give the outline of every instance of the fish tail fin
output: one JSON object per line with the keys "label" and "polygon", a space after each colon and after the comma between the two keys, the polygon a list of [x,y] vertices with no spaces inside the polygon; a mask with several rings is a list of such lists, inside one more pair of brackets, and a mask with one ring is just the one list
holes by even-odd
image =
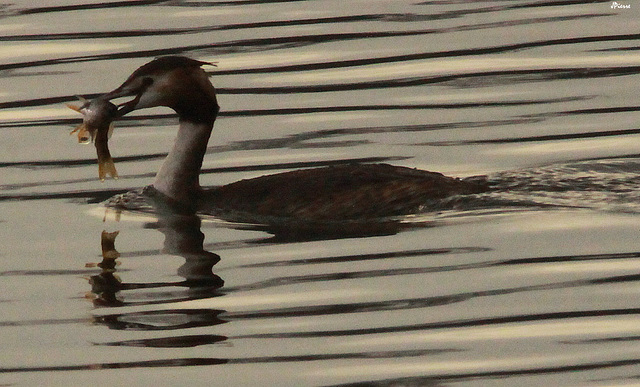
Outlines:
{"label": "fish tail fin", "polygon": [[108,174],[114,179],[118,179],[118,174],[114,163],[112,158],[108,157],[107,159],[99,161],[99,179],[103,182]]}

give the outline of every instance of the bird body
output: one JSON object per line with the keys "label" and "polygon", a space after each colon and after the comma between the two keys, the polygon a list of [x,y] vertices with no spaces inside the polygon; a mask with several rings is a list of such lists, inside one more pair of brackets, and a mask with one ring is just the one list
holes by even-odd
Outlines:
{"label": "bird body", "polygon": [[445,176],[439,173],[383,164],[347,164],[341,165],[299,170],[243,180],[214,189],[206,195],[206,203],[220,209],[267,216],[324,221],[373,219],[423,212],[436,202],[452,195],[480,193],[488,188],[481,182],[472,182]]}
{"label": "bird body", "polygon": [[197,202],[197,209],[213,213],[230,212],[314,222],[369,219],[415,213],[429,208],[429,204],[454,195],[478,193],[488,190],[487,184],[480,179],[471,180],[448,177],[438,173],[385,164],[353,164],[298,170],[244,180],[206,191],[200,188],[199,177],[208,142],[219,108],[214,88],[201,67],[209,63],[182,57],[172,56],[157,59],[139,68],[118,88],[100,97],[105,100],[134,96],[132,100],[119,105],[118,117],[143,107],[166,106],[178,112],[180,124],[176,141],[156,176],[153,186],[158,193],[169,200],[188,207]]}

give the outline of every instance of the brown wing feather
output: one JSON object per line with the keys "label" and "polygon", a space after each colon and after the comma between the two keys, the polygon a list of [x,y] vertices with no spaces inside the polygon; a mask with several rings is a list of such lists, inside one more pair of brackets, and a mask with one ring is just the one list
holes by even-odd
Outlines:
{"label": "brown wing feather", "polygon": [[356,164],[294,171],[239,181],[216,189],[213,194],[214,205],[224,210],[238,211],[260,215],[313,220],[342,220],[372,218],[409,214],[417,212],[431,200],[441,199],[452,195],[482,192],[487,189],[483,185],[445,176],[437,173],[383,164]]}

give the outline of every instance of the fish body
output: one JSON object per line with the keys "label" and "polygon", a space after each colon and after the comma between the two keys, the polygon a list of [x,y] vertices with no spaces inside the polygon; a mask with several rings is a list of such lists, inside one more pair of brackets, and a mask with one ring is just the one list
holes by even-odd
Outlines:
{"label": "fish body", "polygon": [[70,133],[77,133],[79,143],[85,143],[94,142],[97,153],[99,172],[99,179],[103,182],[107,175],[117,179],[118,175],[108,147],[108,141],[113,130],[112,121],[116,118],[117,110],[116,105],[104,99],[97,98],[91,101],[80,99],[83,104],[79,107],[68,105],[67,106],[83,115],[83,123]]}

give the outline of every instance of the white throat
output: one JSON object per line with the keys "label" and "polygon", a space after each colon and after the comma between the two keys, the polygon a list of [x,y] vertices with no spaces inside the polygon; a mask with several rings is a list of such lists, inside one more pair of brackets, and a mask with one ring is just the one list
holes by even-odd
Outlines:
{"label": "white throat", "polygon": [[199,177],[203,160],[211,132],[213,127],[213,123],[197,123],[181,120],[178,134],[173,147],[158,172],[153,185],[155,189],[171,199],[183,204],[194,205],[200,192]]}

